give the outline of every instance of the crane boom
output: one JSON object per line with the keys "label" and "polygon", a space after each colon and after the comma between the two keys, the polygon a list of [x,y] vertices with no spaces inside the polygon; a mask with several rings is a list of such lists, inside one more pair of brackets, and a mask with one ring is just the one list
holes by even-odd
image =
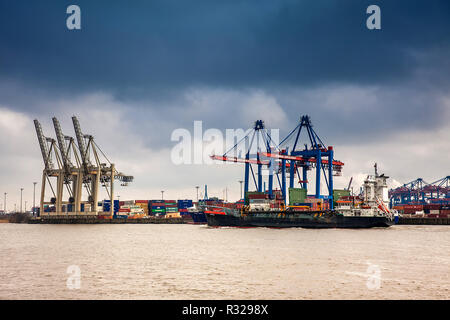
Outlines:
{"label": "crane boom", "polygon": [[65,137],[62,132],[61,127],[57,118],[53,117],[52,119],[54,126],[60,152],[64,167],[67,173],[69,173],[73,167],[72,163],[71,163],[67,153],[68,150],[65,141]]}
{"label": "crane boom", "polygon": [[[314,157],[308,158],[307,159],[299,156],[295,156],[276,154],[272,153],[262,152],[261,154],[264,156],[272,158],[276,158],[280,159],[291,160],[309,162],[316,162],[316,160]],[[345,164],[342,162],[337,160],[333,160],[332,164],[334,165],[332,166],[342,166]],[[328,160],[324,159],[320,161],[324,164],[328,164]]]}
{"label": "crane boom", "polygon": [[83,133],[82,133],[80,125],[78,120],[75,115],[74,117],[73,115],[72,120],[78,144],[78,148],[79,148],[83,165],[86,172],[88,171],[91,164],[88,157],[88,154],[85,142]]}
{"label": "crane boom", "polygon": [[254,164],[269,165],[270,163],[270,161],[258,160],[250,159],[246,159],[234,157],[222,156],[215,155],[211,155],[210,158],[214,160],[227,161],[231,162],[248,163]]}
{"label": "crane boom", "polygon": [[43,158],[44,163],[45,167],[46,170],[50,170],[54,168],[54,166],[49,155],[49,151],[47,143],[46,138],[43,133],[43,131],[41,125],[37,119],[35,119],[34,122],[38,140]]}

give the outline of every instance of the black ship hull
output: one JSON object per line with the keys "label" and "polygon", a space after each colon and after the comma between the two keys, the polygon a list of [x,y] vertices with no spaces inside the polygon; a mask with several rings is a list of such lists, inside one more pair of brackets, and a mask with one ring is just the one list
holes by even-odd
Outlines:
{"label": "black ship hull", "polygon": [[190,214],[193,220],[193,223],[196,224],[206,224],[207,222],[207,220],[204,212],[191,212]]}
{"label": "black ship hull", "polygon": [[294,227],[311,228],[360,228],[389,227],[395,223],[386,217],[344,216],[328,212],[289,213],[273,211],[271,212],[254,212],[239,216],[237,215],[210,213],[205,213],[207,220],[209,226],[220,227],[261,227],[284,228]]}

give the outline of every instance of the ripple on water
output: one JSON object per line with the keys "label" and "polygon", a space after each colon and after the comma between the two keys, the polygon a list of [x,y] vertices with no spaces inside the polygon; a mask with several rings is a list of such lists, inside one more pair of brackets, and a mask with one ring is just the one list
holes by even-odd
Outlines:
{"label": "ripple on water", "polygon": [[[0,247],[0,269],[4,276],[0,281],[0,299],[275,299],[448,299],[450,286],[448,272],[450,268],[450,229],[446,226],[397,226],[387,229],[358,230],[258,229],[214,228],[191,225],[132,225],[110,226],[0,224],[0,236],[9,240]],[[79,265],[81,272],[81,290],[69,290],[66,285],[68,265]],[[381,287],[374,290],[368,289],[369,265],[375,265],[381,273]]]}

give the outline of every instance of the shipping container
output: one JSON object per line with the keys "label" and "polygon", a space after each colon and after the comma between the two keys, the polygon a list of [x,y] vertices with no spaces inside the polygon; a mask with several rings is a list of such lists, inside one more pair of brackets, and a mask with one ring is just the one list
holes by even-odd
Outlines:
{"label": "shipping container", "polygon": [[307,190],[303,188],[289,188],[289,204],[292,205],[295,203],[297,203],[304,202],[307,196]]}
{"label": "shipping container", "polygon": [[334,189],[333,192],[333,200],[335,201],[339,200],[342,197],[350,196],[350,190],[342,189]]}

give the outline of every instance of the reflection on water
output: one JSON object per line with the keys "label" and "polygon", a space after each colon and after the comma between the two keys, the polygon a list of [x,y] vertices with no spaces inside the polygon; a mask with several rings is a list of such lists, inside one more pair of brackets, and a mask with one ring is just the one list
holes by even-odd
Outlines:
{"label": "reflection on water", "polygon": [[182,225],[43,225],[0,224],[0,299],[450,299],[450,226],[396,226],[386,229],[353,230],[331,229],[324,230],[255,228],[251,229],[227,228],[211,228],[204,226]]}

